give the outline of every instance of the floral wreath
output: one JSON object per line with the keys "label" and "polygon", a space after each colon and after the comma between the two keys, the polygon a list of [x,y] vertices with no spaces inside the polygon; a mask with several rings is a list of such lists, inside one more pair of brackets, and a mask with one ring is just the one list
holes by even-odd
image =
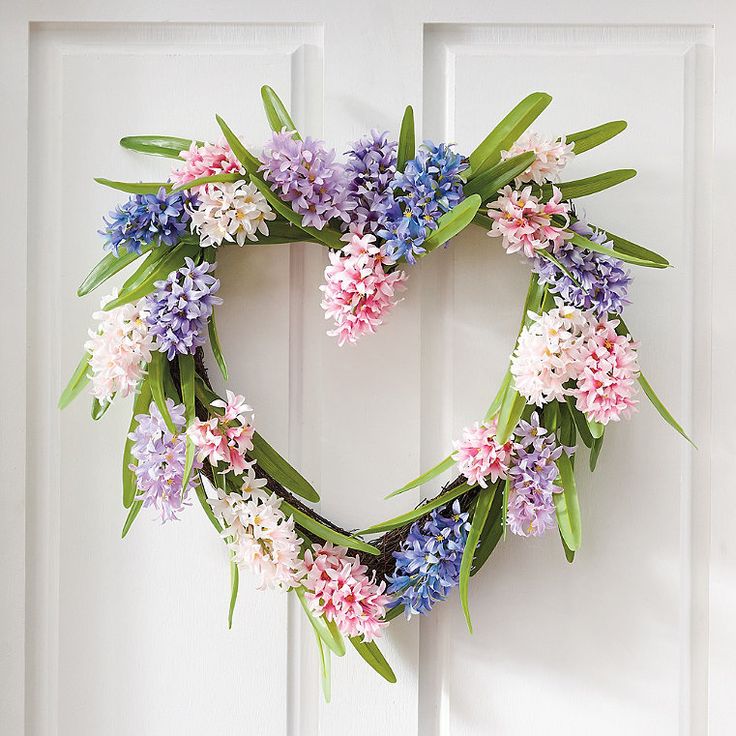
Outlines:
{"label": "floral wreath", "polygon": [[[93,419],[100,419],[113,400],[133,395],[133,411],[123,457],[123,502],[128,512],[122,533],[124,537],[143,507],[152,507],[164,522],[177,519],[193,494],[230,551],[231,591],[228,622],[231,626],[241,571],[253,573],[258,587],[295,591],[317,636],[325,697],[329,699],[330,654],[345,654],[345,638],[376,671],[392,683],[396,677],[375,643],[393,617],[426,614],[457,586],[469,630],[468,584],[506,533],[536,537],[557,526],[566,558],[572,562],[581,542],[581,517],[574,475],[578,440],[587,448],[591,471],[596,467],[608,424],[627,417],[635,407],[637,384],[670,426],[689,439],[639,371],[636,343],[620,315],[627,304],[631,275],[626,265],[668,268],[666,258],[585,221],[572,202],[634,177],[635,170],[617,170],[562,183],[559,175],[571,160],[625,130],[620,120],[558,138],[525,131],[552,100],[546,93],[533,93],[520,102],[466,158],[448,144],[427,141],[416,149],[412,107],[406,107],[397,142],[375,129],[349,147],[341,163],[322,141],[301,137],[279,97],[266,85],[261,94],[273,134],[256,158],[219,116],[223,138],[215,144],[165,136],[130,136],[119,141],[126,149],[179,160],[167,182],[127,183],[97,178],[98,182],[131,195],[103,221],[104,255],[77,291],[82,297],[140,258],[140,266],[102,302],[80,363],[60,399],[62,409],[90,383]],[[454,467],[457,476],[413,510],[355,533],[344,530],[303,503],[320,501],[314,487],[255,430],[252,409],[239,394],[215,394],[206,369],[203,348],[207,340],[225,382],[229,379],[214,320],[220,282],[215,276],[217,249],[228,244],[312,242],[329,249],[321,305],[340,347],[376,330],[397,303],[413,265],[472,224],[484,228],[509,254],[520,253],[532,270],[519,332],[502,385],[482,420],[464,430],[448,457],[389,496],[412,490]]]}

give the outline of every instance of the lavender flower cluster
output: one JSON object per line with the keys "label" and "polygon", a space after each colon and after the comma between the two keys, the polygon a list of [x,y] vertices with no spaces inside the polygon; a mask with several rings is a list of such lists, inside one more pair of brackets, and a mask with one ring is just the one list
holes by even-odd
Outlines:
{"label": "lavender flower cluster", "polygon": [[259,169],[281,200],[290,204],[294,212],[302,216],[302,224],[320,230],[334,217],[348,223],[350,219],[349,212],[355,205],[348,197],[348,180],[344,166],[335,161],[335,151],[326,149],[323,142],[309,137],[303,140],[297,139],[293,131],[284,130],[279,133],[274,133],[271,140],[264,148],[260,159],[262,164]]}
{"label": "lavender flower cluster", "polygon": [[[149,408],[149,414],[136,415],[137,427],[128,437],[134,442],[130,453],[138,461],[129,468],[135,472],[138,492],[137,498],[143,501],[143,507],[153,506],[161,515],[162,522],[178,519],[177,515],[187,503],[186,498],[194,482],[190,480],[186,489],[182,489],[186,450],[186,440],[184,434],[173,434],[168,430],[157,405],[153,401]],[[167,399],[167,406],[175,427],[183,429],[185,425],[185,408],[183,404],[175,405],[172,399]],[[195,459],[195,468],[201,467],[201,463]]]}
{"label": "lavender flower cluster", "polygon": [[185,258],[185,266],[171,273],[167,279],[155,283],[156,291],[147,298],[149,333],[154,339],[156,348],[171,360],[178,354],[193,354],[199,346],[204,345],[207,322],[213,311],[213,307],[222,303],[222,299],[215,295],[220,286],[219,280],[208,274],[215,268],[215,264],[204,262],[197,267],[191,258]]}
{"label": "lavender flower cluster", "polygon": [[156,239],[162,244],[169,246],[175,245],[186,230],[191,219],[190,210],[197,205],[196,197],[187,192],[181,191],[170,194],[162,187],[157,194],[139,194],[131,196],[128,200],[109,213],[108,218],[104,220],[105,226],[99,233],[105,238],[104,249],[119,256],[121,247],[126,252],[140,253],[143,246],[149,245]]}
{"label": "lavender flower cluster", "polygon": [[380,229],[393,202],[390,186],[396,174],[397,158],[396,154],[398,143],[388,139],[388,133],[372,129],[369,135],[364,136],[354,143],[346,153],[348,161],[345,168],[349,179],[348,190],[348,202],[352,204],[352,221],[363,229],[364,233],[375,233]]}
{"label": "lavender flower cluster", "polygon": [[[532,268],[539,276],[539,283],[549,285],[551,293],[560,295],[566,303],[584,311],[593,309],[599,317],[605,317],[609,313],[621,313],[628,302],[628,290],[632,279],[629,271],[625,269],[623,263],[614,257],[582,249],[574,245],[569,241],[564,241],[555,252],[556,259],[568,270],[569,276],[554,263],[544,257],[536,256],[532,262]],[[572,230],[598,244],[611,248],[613,244],[608,241],[604,232],[595,231],[582,221],[578,221],[571,225]]]}
{"label": "lavender flower cluster", "polygon": [[448,507],[433,510],[424,523],[414,522],[400,550],[393,553],[396,563],[394,574],[386,577],[389,584],[386,592],[394,596],[389,606],[404,605],[407,619],[416,614],[427,614],[436,603],[444,600],[448,594],[459,582],[460,567],[470,525],[467,512],[461,512],[459,500],[455,500],[448,515],[444,515]]}
{"label": "lavender flower cluster", "polygon": [[520,421],[515,431],[516,438],[513,449],[514,461],[508,472],[511,483],[508,501],[507,522],[512,532],[522,536],[539,536],[555,524],[555,509],[552,495],[562,490],[555,482],[559,474],[556,462],[565,450],[570,454],[573,449],[565,448],[557,444],[554,435],[548,434],[546,429],[540,425],[539,414],[535,411],[528,422]]}
{"label": "lavender flower cluster", "polygon": [[426,252],[422,245],[433,230],[437,229],[439,217],[460,202],[463,196],[463,182],[462,173],[468,166],[466,159],[445,144],[434,145],[431,141],[425,141],[415,158],[407,163],[405,170],[394,178],[390,186],[391,201],[383,226],[376,234],[385,239],[388,255],[395,260],[403,257],[414,263],[416,255]]}

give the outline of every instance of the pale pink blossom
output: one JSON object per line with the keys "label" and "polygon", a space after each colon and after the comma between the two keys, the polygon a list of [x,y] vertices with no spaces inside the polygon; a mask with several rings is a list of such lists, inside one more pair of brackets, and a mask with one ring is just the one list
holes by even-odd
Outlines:
{"label": "pale pink blossom", "polygon": [[215,467],[222,461],[225,465],[224,473],[231,471],[240,476],[250,465],[246,458],[246,453],[254,448],[252,442],[255,431],[253,421],[252,408],[246,404],[244,397],[227,390],[227,402],[220,399],[212,402],[212,406],[223,409],[223,414],[213,416],[206,420],[195,420],[186,432],[197,449],[197,457],[200,462],[206,459]]}
{"label": "pale pink blossom", "polygon": [[117,296],[117,291],[101,300],[101,310],[93,313],[93,318],[99,321],[98,329],[89,331],[89,339],[85,344],[85,349],[90,353],[89,364],[91,371],[91,388],[93,396],[103,403],[111,401],[114,396],[124,397],[135,391],[145,374],[144,365],[151,360],[152,341],[146,321],[145,298],[136,304],[131,303],[106,311],[102,309],[106,304]]}
{"label": "pale pink blossom", "polygon": [[334,621],[340,632],[349,637],[362,635],[367,642],[381,635],[381,629],[386,625],[383,620],[389,598],[384,592],[385,582],[376,583],[375,574],[368,576],[366,566],[361,564],[359,557],[349,555],[347,549],[327,543],[323,545],[316,544],[303,555],[306,574],[301,583],[306,591],[305,596],[312,611],[330,621]]}
{"label": "pale pink blossom", "polygon": [[274,220],[276,216],[264,196],[252,182],[238,181],[234,183],[210,183],[200,187],[196,207],[190,211],[192,231],[199,234],[201,247],[216,247],[225,242],[234,242],[241,246],[247,241],[257,241],[259,233],[265,236],[269,235],[268,222]]}
{"label": "pale pink blossom", "polygon": [[530,131],[522,136],[508,151],[502,151],[501,155],[502,161],[530,151],[535,153],[535,159],[528,169],[521,173],[515,180],[517,187],[525,183],[534,182],[539,185],[549,182],[558,182],[563,169],[574,157],[573,149],[574,145],[566,143],[564,136],[560,138],[550,138],[533,131]]}
{"label": "pale pink blossom", "polygon": [[245,174],[244,170],[225,139],[221,138],[216,144],[206,143],[202,146],[198,146],[193,141],[188,150],[182,151],[179,155],[184,161],[183,165],[173,169],[170,176],[171,180],[177,187],[195,179],[223,173],[236,173]]}
{"label": "pale pink blossom", "polygon": [[473,426],[464,428],[462,440],[454,442],[455,451],[453,458],[457,465],[458,471],[466,477],[469,483],[479,485],[483,488],[487,487],[487,478],[494,482],[500,478],[506,478],[510,462],[512,446],[511,441],[501,446],[496,439],[497,421],[493,420],[489,423],[480,424],[476,422]]}
{"label": "pale pink blossom", "polygon": [[572,393],[576,398],[576,407],[589,418],[605,425],[610,421],[619,421],[622,417],[627,418],[637,402],[634,398],[636,378],[639,370],[637,356],[638,343],[634,342],[630,335],[617,335],[616,330],[619,321],[603,319],[595,324],[587,340],[582,358],[582,367],[577,379],[577,385]]}
{"label": "pale pink blossom", "polygon": [[555,298],[556,307],[540,315],[529,312],[530,322],[522,331],[511,359],[511,370],[516,390],[529,402],[540,406],[552,400],[561,400],[571,392],[565,385],[570,379],[576,379],[582,369],[586,340],[595,322],[593,314],[565,305],[560,298]]}
{"label": "pale pink blossom", "polygon": [[330,265],[325,268],[325,284],[319,287],[324,294],[321,305],[325,312],[325,318],[334,320],[336,329],[328,331],[328,335],[337,337],[340,347],[346,342],[354,343],[364,334],[373,333],[396,304],[395,293],[405,288],[406,274],[402,271],[388,272],[385,267],[393,263],[387,259],[383,246],[377,246],[373,234],[365,234],[356,226],[351,226],[351,231],[341,238],[348,243],[339,251],[329,253]]}
{"label": "pale pink blossom", "polygon": [[[527,258],[533,258],[536,252],[549,247],[553,250],[558,247],[566,240],[572,238],[574,234],[565,230],[569,223],[569,204],[561,201],[562,193],[554,186],[552,197],[546,202],[542,202],[531,193],[531,185],[519,191],[507,186],[499,192],[499,197],[488,205],[488,216],[494,221],[488,235],[492,237],[502,237],[502,245],[509,255],[521,250]],[[562,224],[555,224],[552,220],[552,215],[558,215],[563,219]]]}
{"label": "pale pink blossom", "polygon": [[304,565],[298,557],[302,541],[296,534],[293,517],[287,517],[280,509],[281,499],[264,488],[265,480],[253,478],[249,469],[249,477],[240,493],[236,492],[227,493],[211,484],[205,477],[201,478],[209,494],[216,493],[217,498],[208,500],[215,514],[221,519],[225,527],[222,535],[232,553],[232,560],[242,569],[248,570],[255,575],[258,589],[273,588],[285,590],[297,586],[304,573]]}

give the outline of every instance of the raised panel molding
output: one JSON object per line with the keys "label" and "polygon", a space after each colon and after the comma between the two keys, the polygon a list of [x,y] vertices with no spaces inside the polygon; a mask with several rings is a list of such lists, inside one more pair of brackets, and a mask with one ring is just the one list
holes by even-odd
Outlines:
{"label": "raised panel molding", "polygon": [[[702,733],[707,723],[707,627],[709,503],[702,493],[707,487],[708,453],[693,454],[642,399],[641,411],[623,432],[612,427],[598,474],[580,481],[586,540],[569,574],[557,538],[506,541],[471,590],[471,606],[480,620],[471,639],[462,636],[463,616],[453,600],[422,625],[422,659],[436,667],[420,669],[422,701],[427,703],[426,733],[460,733],[466,723],[485,723],[490,732],[510,735],[566,726],[568,733]],[[664,252],[678,268],[664,272],[634,271],[633,300],[626,319],[642,342],[641,363],[662,397],[708,447],[710,411],[705,390],[710,372],[709,335],[701,318],[710,314],[710,216],[708,182],[712,163],[713,28],[706,26],[597,26],[427,24],[424,33],[424,137],[457,142],[459,150],[468,152],[524,95],[540,89],[552,93],[553,102],[532,127],[548,134],[570,133],[613,119],[628,119],[631,127],[620,138],[573,161],[563,178],[574,179],[615,168],[640,168],[633,183],[580,202],[590,220]],[[456,239],[445,275],[451,282],[433,294],[430,309],[452,341],[452,359],[444,368],[445,383],[454,387],[452,405],[443,411],[444,424],[457,430],[479,415],[479,386],[488,387],[480,402],[490,401],[518,326],[518,295],[524,291],[527,269],[479,231]],[[585,709],[570,708],[569,694],[586,701]],[[657,544],[652,546],[651,516],[656,517]],[[638,515],[622,518],[622,508]]]}

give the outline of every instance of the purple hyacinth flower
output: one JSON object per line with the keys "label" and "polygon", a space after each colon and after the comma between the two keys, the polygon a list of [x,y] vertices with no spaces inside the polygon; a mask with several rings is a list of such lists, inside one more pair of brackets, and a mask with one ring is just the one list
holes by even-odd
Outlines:
{"label": "purple hyacinth flower", "polygon": [[154,339],[158,350],[167,354],[168,360],[173,360],[177,354],[194,354],[197,348],[205,344],[205,331],[214,306],[222,304],[222,299],[215,295],[220,286],[220,281],[209,274],[216,265],[205,262],[196,267],[191,258],[186,258],[184,267],[171,273],[167,279],[155,283],[156,291],[147,298],[149,333]]}

